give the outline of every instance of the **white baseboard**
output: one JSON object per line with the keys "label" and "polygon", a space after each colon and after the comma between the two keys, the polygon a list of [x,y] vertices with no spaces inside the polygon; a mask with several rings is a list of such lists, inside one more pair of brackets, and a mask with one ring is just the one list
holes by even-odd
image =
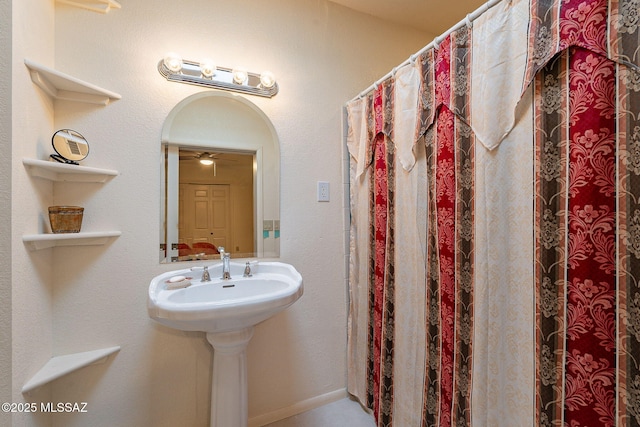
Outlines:
{"label": "white baseboard", "polygon": [[337,390],[302,401],[281,409],[265,414],[254,417],[248,420],[248,427],[260,427],[298,414],[347,397],[348,395],[346,388]]}

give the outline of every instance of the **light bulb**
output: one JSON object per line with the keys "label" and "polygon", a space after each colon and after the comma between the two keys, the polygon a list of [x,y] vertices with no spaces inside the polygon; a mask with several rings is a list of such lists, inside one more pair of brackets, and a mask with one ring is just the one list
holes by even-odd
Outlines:
{"label": "light bulb", "polygon": [[201,159],[199,160],[201,164],[206,165],[211,165],[215,162],[211,159],[207,159],[209,158],[205,159]]}
{"label": "light bulb", "polygon": [[233,78],[233,82],[236,84],[242,84],[247,80],[248,74],[246,70],[244,68],[238,67],[239,68],[235,68],[232,70]]}
{"label": "light bulb", "polygon": [[270,88],[274,86],[275,84],[275,78],[274,74],[268,71],[266,71],[261,74],[260,79],[261,85],[266,88]]}
{"label": "light bulb", "polygon": [[167,53],[164,58],[164,65],[172,72],[176,73],[181,71],[183,63],[181,58],[178,54],[174,53]]}
{"label": "light bulb", "polygon": [[199,65],[202,75],[207,78],[212,78],[215,73],[216,69],[216,65],[212,59],[206,58],[201,61]]}

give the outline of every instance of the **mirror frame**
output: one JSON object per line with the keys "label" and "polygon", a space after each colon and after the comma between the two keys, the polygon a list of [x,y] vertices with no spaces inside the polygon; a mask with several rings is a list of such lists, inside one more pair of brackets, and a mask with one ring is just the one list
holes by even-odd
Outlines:
{"label": "mirror frame", "polygon": [[[172,251],[169,243],[178,242],[178,230],[169,230],[167,217],[177,218],[178,212],[177,200],[178,188],[178,147],[202,149],[251,152],[255,153],[254,173],[255,223],[255,258],[279,258],[279,239],[272,230],[268,239],[264,238],[264,220],[280,221],[280,157],[279,140],[273,125],[264,112],[253,103],[241,96],[220,91],[207,91],[194,94],[184,99],[173,108],[167,117],[162,127],[160,164],[161,168],[160,245],[160,262],[170,262],[177,251]],[[222,116],[234,113],[233,118],[216,118],[216,113]],[[165,167],[165,147],[169,147],[168,161]],[[164,242],[167,246],[165,256],[161,247]],[[225,126],[217,126],[216,121],[222,122]],[[193,114],[196,108],[199,114]],[[171,192],[175,186],[175,195]]]}

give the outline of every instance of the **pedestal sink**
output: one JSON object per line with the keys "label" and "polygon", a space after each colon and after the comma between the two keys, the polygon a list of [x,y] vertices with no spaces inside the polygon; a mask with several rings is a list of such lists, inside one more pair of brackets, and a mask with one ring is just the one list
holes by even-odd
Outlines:
{"label": "pedestal sink", "polygon": [[248,418],[246,363],[246,347],[253,334],[253,327],[289,306],[299,299],[303,292],[302,277],[292,265],[278,262],[261,262],[251,265],[251,277],[243,277],[246,265],[242,263],[230,262],[231,280],[222,280],[222,262],[207,268],[212,281],[201,282],[202,270],[190,269],[176,270],[159,275],[151,281],[148,292],[148,314],[154,320],[166,326],[183,331],[201,331],[206,333],[207,340],[214,348],[211,408],[211,427],[246,427]]}

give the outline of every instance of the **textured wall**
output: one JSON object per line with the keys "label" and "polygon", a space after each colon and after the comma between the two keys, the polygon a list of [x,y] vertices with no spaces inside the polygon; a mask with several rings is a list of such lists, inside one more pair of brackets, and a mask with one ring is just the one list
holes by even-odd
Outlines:
{"label": "textured wall", "polygon": [[[21,388],[52,356],[53,327],[52,322],[52,296],[54,283],[51,251],[29,252],[21,240],[23,235],[44,231],[46,207],[52,203],[52,184],[45,180],[30,178],[21,162],[23,158],[44,158],[48,155],[53,127],[53,104],[40,90],[34,87],[24,63],[25,58],[52,66],[54,55],[54,3],[37,0],[12,1],[11,54],[12,59],[11,138],[11,276],[12,290],[11,313],[12,335],[12,402],[33,401],[51,401],[50,387],[43,387],[28,396],[21,395]],[[49,414],[32,414],[13,414],[12,427],[34,425],[37,418],[40,425],[47,425]]]}
{"label": "textured wall", "polygon": [[[0,372],[6,373],[0,376],[0,402],[6,402],[11,401],[11,388],[12,380],[11,375],[5,374],[11,372],[11,269],[11,234],[10,230],[11,208],[11,154],[12,150],[11,141],[11,61],[1,61],[0,66],[0,75],[6,76],[0,82],[0,146],[0,150],[3,154],[0,158],[0,271],[4,272],[0,276]],[[0,32],[0,56],[6,58],[11,56],[11,0],[0,0],[0,27],[8,30]],[[0,418],[0,425],[10,425],[11,414],[2,412]]]}
{"label": "textured wall", "polygon": [[[39,353],[31,338],[14,335],[14,356],[24,359],[14,366],[14,390],[19,388],[48,356],[119,345],[123,348],[103,364],[83,368],[52,383],[50,400],[66,402],[89,402],[87,414],[56,414],[51,417],[52,426],[208,426],[211,350],[203,334],[174,331],[151,322],[146,313],[146,293],[150,278],[175,266],[158,264],[159,154],[161,126],[170,110],[183,98],[205,89],[164,81],[155,66],[166,51],[176,51],[189,60],[212,56],[221,66],[241,64],[254,71],[272,70],[278,78],[281,92],[272,99],[247,97],[265,112],[275,126],[281,145],[281,260],[294,265],[303,275],[306,293],[294,306],[257,327],[249,348],[249,417],[256,417],[345,388],[347,295],[344,241],[344,187],[342,151],[342,107],[345,102],[431,40],[433,36],[382,22],[323,0],[296,0],[213,2],[209,0],[140,0],[122,2],[123,8],[104,15],[59,5],[55,13],[55,31],[46,16],[37,18],[40,28],[34,35],[44,46],[29,44],[13,55],[16,63],[26,56],[57,69],[121,94],[123,99],[103,108],[57,101],[54,110],[32,83],[20,62],[13,65],[19,81],[12,86],[26,99],[18,114],[35,109],[36,129],[18,129],[22,146],[13,156],[14,182],[20,193],[13,192],[13,214],[28,212],[14,225],[13,254],[22,268],[14,272],[14,289],[24,285],[15,278],[22,274],[47,283],[29,283],[27,287],[43,299],[34,303],[24,292],[14,293],[13,318],[37,327]],[[88,139],[92,150],[84,165],[118,170],[120,175],[106,184],[54,184],[50,201],[38,193],[23,197],[33,186],[20,162],[25,153],[45,159],[51,150],[39,148],[54,130],[65,127],[76,129]],[[104,247],[58,248],[25,255],[20,234],[37,230],[38,214],[49,202],[85,205],[84,230],[121,230],[123,235]],[[317,180],[331,182],[331,202],[315,202]],[[41,276],[32,271],[31,262],[50,257],[51,274]],[[36,17],[18,15],[18,25],[25,29]],[[17,8],[24,13],[34,0],[27,0]],[[35,425],[32,417],[24,415],[25,425]],[[25,309],[30,308],[33,319],[26,318]]]}

